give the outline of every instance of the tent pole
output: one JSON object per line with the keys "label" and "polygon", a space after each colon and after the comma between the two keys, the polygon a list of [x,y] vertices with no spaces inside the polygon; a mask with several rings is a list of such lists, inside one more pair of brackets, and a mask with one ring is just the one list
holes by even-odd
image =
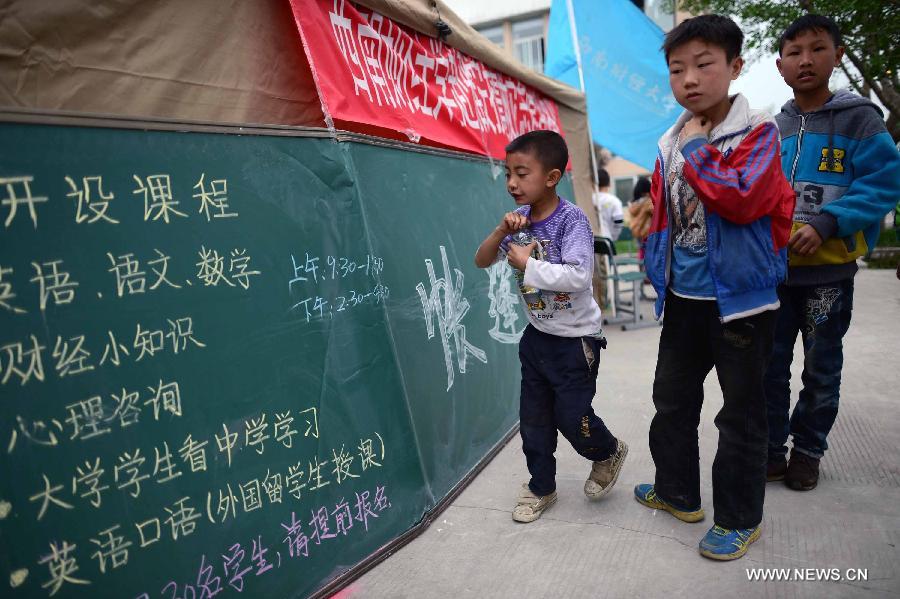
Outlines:
{"label": "tent pole", "polygon": [[[585,94],[586,109],[587,105],[586,93],[582,60],[578,38],[577,27],[572,0],[566,0],[567,13],[576,61],[581,92]],[[595,186],[597,182],[598,165],[590,122],[590,116],[588,113],[587,126],[589,142],[591,162],[593,171],[591,177]],[[612,318],[616,317],[616,308],[614,294],[610,293],[609,285],[607,279],[607,292],[606,297],[609,298],[612,309]],[[601,258],[606,262],[606,255]],[[601,225],[598,215],[598,225]],[[609,265],[607,262],[607,273],[609,269]]]}
{"label": "tent pole", "polygon": [[[567,11],[571,34],[573,47],[575,54],[580,86],[580,90],[586,95],[585,85],[582,60],[578,39],[577,29],[572,2],[572,0],[566,0]],[[590,152],[593,171],[592,178],[596,184],[596,174],[598,166],[590,123],[590,118],[587,122],[587,127],[590,140]]]}

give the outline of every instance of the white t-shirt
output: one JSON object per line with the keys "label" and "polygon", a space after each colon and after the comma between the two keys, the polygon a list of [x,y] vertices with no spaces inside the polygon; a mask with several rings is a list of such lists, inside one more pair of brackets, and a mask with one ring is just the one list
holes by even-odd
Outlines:
{"label": "white t-shirt", "polygon": [[601,236],[608,237],[614,241],[617,240],[622,230],[624,221],[623,206],[621,201],[614,195],[607,192],[595,191],[592,196],[592,202],[597,213],[601,228]]}

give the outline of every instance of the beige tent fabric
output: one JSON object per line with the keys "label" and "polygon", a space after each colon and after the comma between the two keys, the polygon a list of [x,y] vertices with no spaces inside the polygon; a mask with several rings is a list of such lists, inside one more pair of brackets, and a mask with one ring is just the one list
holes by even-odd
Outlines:
{"label": "beige tent fabric", "polygon": [[[325,126],[322,110],[288,0],[0,0],[0,107],[223,123]],[[577,201],[598,231],[590,200],[591,178],[584,97],[577,90],[538,74],[511,59],[454,15],[440,0],[433,7],[431,0],[366,0],[360,4],[433,37],[438,14],[454,30],[446,42],[495,69],[539,89],[558,103],[562,125],[571,149]]]}
{"label": "beige tent fabric", "polygon": [[[293,124],[309,105],[317,106],[289,0],[56,0],[47,2],[28,0],[0,0],[0,105],[162,117],[177,111],[181,118],[193,118],[190,107],[175,108],[179,103],[193,104],[208,121],[211,113],[233,122],[252,111],[251,101],[260,103],[257,110],[268,118],[249,118],[243,122]],[[431,0],[364,0],[360,4],[433,37],[438,13],[454,30],[446,42],[491,67],[537,88],[556,101],[582,113],[586,110],[583,94],[517,63],[462,21],[439,0],[435,9]],[[268,115],[285,115],[277,120]]]}
{"label": "beige tent fabric", "polygon": [[571,158],[573,183],[576,203],[586,214],[595,233],[599,234],[600,228],[597,214],[592,202],[592,198],[594,187],[594,179],[591,173],[590,142],[588,131],[586,115],[563,105],[559,105],[560,118],[565,135]]}
{"label": "beige tent fabric", "polygon": [[193,120],[211,122],[324,126],[322,112],[288,0],[0,0],[0,107],[57,110],[136,117]]}

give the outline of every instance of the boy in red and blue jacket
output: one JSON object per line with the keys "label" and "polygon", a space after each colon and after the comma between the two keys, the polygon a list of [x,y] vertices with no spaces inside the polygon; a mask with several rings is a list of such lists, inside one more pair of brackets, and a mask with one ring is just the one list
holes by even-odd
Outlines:
{"label": "boy in red and blue jacket", "polygon": [[650,447],[656,468],[655,484],[637,485],[634,496],[644,505],[667,511],[687,523],[704,519],[700,498],[698,429],[703,398],[703,380],[715,366],[725,403],[715,420],[720,437],[713,469],[714,525],[699,543],[702,556],[725,561],[741,557],[760,534],[766,478],[767,432],[763,377],[771,351],[778,297],[776,289],[786,273],[786,251],[795,197],[781,169],[779,133],[772,117],[750,109],[744,96],[728,94],[730,83],[741,73],[743,35],[734,21],[719,15],[705,15],[685,21],[667,34],[663,47],[669,67],[673,95],[686,111],[661,139],[651,192],[655,212],[645,247],[647,273],[657,293],[656,314],[664,317],[653,391],[656,412],[650,428]]}

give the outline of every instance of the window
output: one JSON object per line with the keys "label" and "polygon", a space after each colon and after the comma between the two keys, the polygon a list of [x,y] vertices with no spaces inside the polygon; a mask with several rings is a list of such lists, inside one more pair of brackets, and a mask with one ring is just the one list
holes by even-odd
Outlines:
{"label": "window", "polygon": [[488,27],[478,31],[491,42],[502,48],[504,45],[504,39],[503,26],[498,24],[498,26]]}
{"label": "window", "polygon": [[643,8],[646,15],[651,19],[666,33],[675,26],[675,19],[668,0],[645,0]]}
{"label": "window", "polygon": [[512,23],[513,51],[514,57],[527,66],[539,72],[543,72],[545,51],[544,42],[544,18],[533,18]]}
{"label": "window", "polygon": [[624,177],[614,178],[612,193],[620,199],[623,203],[623,205],[631,202],[632,200],[635,181],[634,177],[628,176],[630,177]]}

